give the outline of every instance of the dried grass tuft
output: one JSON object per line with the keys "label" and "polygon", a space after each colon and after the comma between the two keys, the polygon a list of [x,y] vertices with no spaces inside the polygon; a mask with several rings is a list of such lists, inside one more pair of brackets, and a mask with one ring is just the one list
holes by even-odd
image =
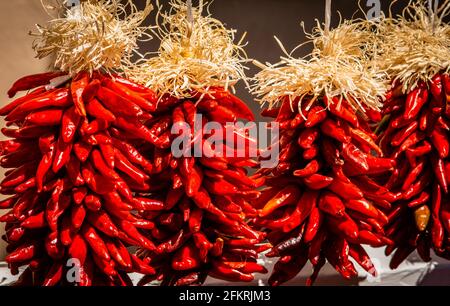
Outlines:
{"label": "dried grass tuft", "polygon": [[222,87],[233,90],[236,83],[240,80],[245,78],[245,69],[246,55],[243,49],[243,36],[239,42],[235,43],[235,30],[227,29],[219,20],[212,18],[209,13],[205,16],[201,16],[207,5],[201,1],[198,7],[194,7],[188,12],[188,6],[182,0],[170,0],[171,9],[165,13],[160,5],[157,20],[157,26],[154,30],[154,35],[161,40],[160,48],[154,56],[146,60],[137,63],[126,72],[130,78],[153,89],[159,94],[170,94],[179,98],[189,98],[193,92],[206,93],[210,87]]}
{"label": "dried grass tuft", "polygon": [[[287,52],[279,41],[280,46],[285,54],[279,63],[273,65],[256,63],[263,70],[255,76],[256,85],[252,89],[253,93],[259,96],[258,100],[262,105],[266,105],[270,108],[277,104],[285,97],[289,97],[292,101],[297,98],[309,97],[313,100],[325,96],[330,98],[337,97],[346,99],[354,109],[363,110],[367,108],[378,109],[382,106],[380,100],[388,87],[383,73],[379,73],[374,67],[372,60],[374,47],[372,42],[374,34],[372,22],[364,20],[356,20],[354,21],[344,21],[335,29],[328,31],[321,27],[319,21],[311,34],[306,34],[309,42],[313,44],[313,52],[304,58],[295,58],[292,54]],[[302,106],[300,102],[299,108],[300,112]]]}
{"label": "dried grass tuft", "polygon": [[66,0],[56,0],[55,5],[43,5],[50,12],[56,12],[56,16],[44,26],[37,25],[37,32],[29,34],[36,37],[33,47],[40,59],[49,56],[54,56],[54,68],[67,72],[72,75],[82,71],[92,72],[99,69],[110,71],[121,70],[130,60],[137,47],[137,40],[145,34],[145,30],[140,25],[152,10],[151,0],[147,0],[144,10],[138,10],[131,0],[122,1],[118,0],[83,0],[78,8],[66,9]]}
{"label": "dried grass tuft", "polygon": [[409,4],[401,16],[386,18],[380,22],[379,26],[380,38],[380,51],[379,64],[380,68],[384,70],[394,82],[403,84],[403,91],[407,92],[414,88],[421,82],[427,82],[439,72],[450,73],[450,25],[442,21],[450,12],[450,0],[445,0],[435,13],[427,5],[427,1],[421,1],[414,1]]}

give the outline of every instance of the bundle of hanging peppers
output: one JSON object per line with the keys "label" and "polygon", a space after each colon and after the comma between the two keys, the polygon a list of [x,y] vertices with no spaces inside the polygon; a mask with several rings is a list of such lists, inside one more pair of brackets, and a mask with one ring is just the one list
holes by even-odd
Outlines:
{"label": "bundle of hanging peppers", "polygon": [[126,17],[121,13],[124,5],[114,1],[85,1],[75,8],[57,7],[57,16],[45,26],[39,26],[33,47],[40,58],[50,55],[55,55],[54,67],[56,71],[23,77],[14,83],[8,94],[11,99],[19,92],[27,91],[24,95],[0,109],[0,115],[5,117],[6,125],[1,132],[11,139],[0,142],[0,165],[7,170],[0,187],[0,193],[9,197],[1,201],[0,207],[9,211],[0,218],[5,224],[6,232],[3,238],[7,243],[7,262],[13,274],[19,273],[19,268],[25,267],[16,285],[60,285],[133,285],[127,273],[155,274],[155,270],[129,250],[129,246],[140,247],[152,250],[156,248],[153,242],[143,235],[144,231],[154,227],[153,223],[141,218],[136,212],[155,209],[148,199],[140,197],[138,191],[148,186],[154,166],[135,149],[144,141],[162,148],[168,147],[169,141],[153,134],[144,124],[153,117],[149,114],[156,109],[157,97],[153,91],[110,73],[115,69],[120,69],[122,58],[129,56],[135,41],[142,33],[139,25],[153,8],[147,0],[144,11],[139,11],[128,1],[130,12]]}
{"label": "bundle of hanging peppers", "polygon": [[437,74],[428,84],[422,83],[417,88],[406,94],[402,94],[400,90],[393,90],[385,105],[384,114],[389,116],[388,126],[380,136],[380,144],[384,152],[400,162],[385,187],[397,191],[401,194],[400,201],[396,202],[393,209],[389,214],[389,220],[386,232],[396,244],[387,248],[386,253],[390,254],[397,248],[391,261],[391,268],[396,268],[410,254],[416,249],[423,261],[431,261],[430,248],[433,248],[438,255],[450,259],[450,246],[448,238],[450,234],[450,200],[448,196],[448,185],[450,181],[450,163],[449,158],[450,140],[449,136],[450,126],[450,76],[446,74]]}
{"label": "bundle of hanging peppers", "polygon": [[139,217],[133,212],[160,209],[147,200],[134,193],[148,186],[149,176],[153,170],[153,165],[138,152],[134,145],[143,141],[150,142],[161,148],[167,147],[168,143],[148,129],[142,122],[151,119],[149,112],[156,108],[156,96],[150,90],[119,77],[112,78],[99,72],[93,74],[81,73],[69,81],[55,88],[45,88],[49,81],[62,73],[56,72],[25,77],[17,81],[8,93],[13,97],[17,91],[33,90],[24,96],[15,100],[0,110],[0,114],[5,117],[8,128],[3,128],[2,133],[12,139],[1,142],[1,166],[8,169],[6,176],[1,183],[1,194],[10,196],[0,203],[1,209],[10,209],[0,220],[6,223],[7,261],[13,273],[17,273],[20,266],[27,266],[19,283],[26,285],[70,285],[65,275],[72,266],[67,264],[68,259],[76,259],[79,278],[76,282],[81,286],[105,284],[116,285],[130,285],[129,272],[153,274],[155,270],[129,251],[127,246],[139,246],[153,251],[156,247],[153,242],[143,235],[143,229],[153,229],[154,224]]}
{"label": "bundle of hanging peppers", "polygon": [[450,27],[441,20],[446,16],[439,16],[438,12],[445,14],[450,6],[450,1],[444,1],[441,8],[435,12],[430,11],[424,3],[417,1],[410,4],[404,15],[394,19],[385,19],[380,25],[383,46],[381,69],[385,68],[393,83],[392,89],[387,95],[383,111],[385,117],[384,124],[379,127],[379,144],[384,153],[397,161],[397,166],[392,175],[380,178],[385,187],[402,196],[392,204],[385,233],[396,243],[385,250],[387,255],[394,253],[390,265],[395,270],[415,249],[424,261],[431,261],[431,248],[439,256],[450,260],[450,200],[448,190],[450,179],[450,81],[449,68],[450,42],[449,37]]}
{"label": "bundle of hanging peppers", "polygon": [[[161,285],[183,285],[202,284],[208,275],[220,279],[230,281],[252,281],[254,272],[267,272],[256,262],[259,253],[269,247],[266,243],[261,243],[265,237],[263,233],[253,230],[247,223],[247,218],[256,214],[256,210],[250,204],[257,194],[254,189],[265,183],[263,179],[253,179],[247,175],[246,167],[254,167],[256,162],[232,147],[233,156],[219,154],[218,148],[209,140],[205,130],[205,125],[212,121],[223,124],[236,122],[237,119],[253,120],[253,115],[244,102],[222,88],[211,89],[203,98],[180,99],[166,96],[159,102],[155,118],[148,128],[157,135],[165,135],[173,126],[184,125],[189,126],[189,130],[179,136],[187,137],[187,144],[182,157],[174,157],[171,149],[163,149],[149,145],[143,147],[141,151],[152,160],[154,167],[152,178],[161,183],[148,195],[161,203],[159,211],[145,211],[142,217],[153,222],[156,226],[148,233],[157,246],[156,250],[141,249],[139,256],[148,260],[156,270],[158,274],[145,276],[141,281],[141,285],[156,279],[161,281]],[[227,130],[235,136],[236,141],[242,141],[248,145],[255,142],[249,139],[246,131],[234,128]],[[200,146],[203,151],[203,157],[194,157],[195,146]],[[198,116],[203,116],[203,121],[196,123]]]}
{"label": "bundle of hanging peppers", "polygon": [[[238,120],[254,121],[254,116],[246,104],[231,93],[234,84],[244,76],[241,56],[241,46],[234,45],[234,31],[226,29],[220,21],[202,13],[207,4],[192,7],[190,1],[172,0],[169,13],[161,11],[159,15],[163,20],[156,23],[168,26],[155,28],[155,36],[162,39],[157,55],[130,69],[129,74],[133,79],[155,90],[159,97],[157,108],[147,126],[156,135],[169,135],[171,148],[160,148],[148,143],[139,148],[140,152],[152,161],[154,168],[152,179],[160,183],[152,187],[147,196],[161,203],[161,211],[143,212],[142,217],[154,223],[155,227],[146,233],[157,246],[155,250],[142,249],[138,251],[139,257],[150,262],[157,274],[142,277],[141,286],[156,279],[163,285],[191,285],[202,284],[207,276],[234,282],[248,282],[254,279],[253,273],[267,271],[257,263],[258,254],[270,246],[263,242],[265,234],[250,227],[246,222],[257,214],[251,203],[258,195],[256,189],[264,183],[264,178],[253,178],[248,175],[247,167],[255,167],[258,163],[250,158],[250,149],[256,150],[256,139],[250,137],[249,130],[235,125]],[[178,140],[183,140],[182,148]]]}
{"label": "bundle of hanging peppers", "polygon": [[365,120],[347,105],[346,101],[336,97],[330,99],[323,97],[310,104],[308,100],[303,101],[302,105],[310,105],[310,109],[303,112],[304,118],[298,113],[292,111],[289,99],[285,99],[280,107],[262,113],[276,115],[275,121],[280,123],[280,162],[276,168],[271,170],[267,182],[268,187],[263,192],[257,203],[259,207],[257,224],[270,230],[269,240],[274,246],[267,257],[280,257],[268,282],[272,285],[278,285],[296,276],[309,260],[314,267],[314,273],[308,280],[309,285],[313,283],[323,265],[328,261],[343,277],[348,279],[358,275],[350,258],[354,259],[359,265],[372,274],[376,273],[373,264],[361,244],[377,247],[390,244],[390,240],[385,238],[383,228],[389,219],[382,210],[390,208],[390,202],[397,196],[371,179],[371,175],[382,173],[393,169],[395,164],[394,160],[372,155],[372,151],[381,152]]}
{"label": "bundle of hanging peppers", "polygon": [[[266,186],[256,204],[258,215],[255,221],[257,227],[268,230],[268,238],[273,246],[267,257],[279,257],[269,280],[270,285],[279,285],[295,277],[305,266],[308,261],[313,265],[314,271],[307,281],[308,285],[314,283],[321,269],[327,261],[347,280],[358,275],[352,259],[368,272],[375,275],[375,267],[362,245],[377,247],[392,244],[385,236],[384,225],[389,221],[384,211],[391,207],[390,202],[398,197],[374,180],[374,176],[392,171],[395,166],[395,160],[384,157],[369,124],[380,119],[377,96],[382,95],[385,88],[369,70],[359,70],[363,56],[355,63],[370,33],[365,33],[365,26],[347,22],[326,34],[319,27],[314,31],[320,35],[313,37],[314,50],[310,59],[297,59],[286,55],[279,64],[266,67],[257,75],[258,85],[254,91],[262,97],[261,102],[280,106],[263,110],[262,114],[274,118],[274,122],[279,124],[280,134],[278,144],[280,152],[279,164],[274,169],[262,169],[257,173],[266,179]],[[354,86],[346,87],[351,82]]]}

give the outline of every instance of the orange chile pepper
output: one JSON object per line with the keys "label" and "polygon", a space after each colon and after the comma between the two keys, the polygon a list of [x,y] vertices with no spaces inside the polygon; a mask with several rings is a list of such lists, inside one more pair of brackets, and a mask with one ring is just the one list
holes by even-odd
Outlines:
{"label": "orange chile pepper", "polygon": [[293,185],[289,185],[280,191],[269,201],[267,203],[259,212],[259,216],[262,217],[268,216],[270,214],[275,210],[281,207],[286,205],[290,205],[297,202],[300,197],[301,193],[298,187]]}

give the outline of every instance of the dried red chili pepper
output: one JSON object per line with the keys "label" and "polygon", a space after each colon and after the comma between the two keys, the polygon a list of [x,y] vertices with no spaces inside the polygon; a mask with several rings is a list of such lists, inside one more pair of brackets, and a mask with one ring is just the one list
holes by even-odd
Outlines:
{"label": "dried red chili pepper", "polygon": [[[134,139],[112,141],[110,129],[123,127],[113,113],[126,114],[130,120],[139,124],[127,123],[138,130],[143,113],[129,97],[143,93],[127,89],[129,96],[123,97],[118,93],[99,86],[111,77],[96,72],[92,76],[82,73],[74,77],[69,84],[53,89],[39,89],[13,102],[1,110],[7,121],[18,126],[17,130],[3,129],[4,133],[15,139],[2,143],[2,165],[14,168],[2,181],[2,194],[13,188],[14,197],[2,202],[2,206],[11,210],[1,218],[10,230],[6,236],[9,254],[7,260],[12,267],[27,266],[25,274],[32,273],[32,278],[22,278],[22,284],[50,286],[63,285],[77,285],[65,277],[70,267],[67,261],[71,258],[79,259],[80,285],[132,284],[127,275],[129,272],[156,273],[149,265],[132,259],[128,246],[154,247],[151,241],[144,237],[144,231],[154,225],[140,217],[133,211],[137,202],[139,209],[157,208],[156,202],[135,198],[134,192],[143,192],[127,182],[129,176],[143,185],[148,178],[147,173],[152,172],[152,165],[135,149],[146,141],[139,134]],[[60,74],[51,74],[22,79],[10,92],[31,89],[48,83],[49,79]],[[101,121],[109,123],[102,126]]]}
{"label": "dried red chili pepper", "polygon": [[[358,113],[351,109],[346,100],[336,97],[332,99],[318,98],[312,104],[308,104],[309,110],[302,110],[305,121],[298,119],[297,107],[291,108],[286,97],[278,113],[270,113],[280,124],[280,139],[282,162],[275,170],[260,170],[261,174],[270,176],[265,180],[268,187],[261,193],[259,207],[269,205],[271,209],[259,214],[256,222],[259,227],[269,229],[268,239],[274,246],[268,255],[280,257],[269,280],[270,285],[279,285],[295,277],[309,259],[314,268],[314,272],[307,282],[308,286],[313,283],[322,267],[328,260],[344,278],[356,277],[356,271],[351,262],[350,257],[371,273],[375,273],[373,265],[361,245],[383,246],[387,244],[381,224],[385,224],[387,218],[380,203],[396,197],[387,190],[369,177],[373,175],[386,175],[394,169],[394,160],[381,157],[382,150],[377,146],[375,137]],[[270,198],[280,199],[287,189],[304,193],[296,196],[296,200],[272,207]],[[283,155],[287,147],[296,154]],[[281,139],[290,139],[282,144]],[[376,202],[371,199],[380,197]],[[380,156],[373,156],[374,151]]]}

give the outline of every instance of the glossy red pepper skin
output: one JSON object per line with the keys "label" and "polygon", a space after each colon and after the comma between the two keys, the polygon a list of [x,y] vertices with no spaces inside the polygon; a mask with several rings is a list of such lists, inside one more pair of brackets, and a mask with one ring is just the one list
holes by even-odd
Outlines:
{"label": "glossy red pepper skin", "polygon": [[[13,85],[8,91],[9,99],[15,96],[17,92],[29,90],[37,87],[49,84],[51,80],[65,74],[61,72],[48,72],[34,75],[30,75],[22,78],[16,81]],[[3,111],[7,111],[9,109],[3,109]],[[0,115],[4,115],[2,111]]]}

